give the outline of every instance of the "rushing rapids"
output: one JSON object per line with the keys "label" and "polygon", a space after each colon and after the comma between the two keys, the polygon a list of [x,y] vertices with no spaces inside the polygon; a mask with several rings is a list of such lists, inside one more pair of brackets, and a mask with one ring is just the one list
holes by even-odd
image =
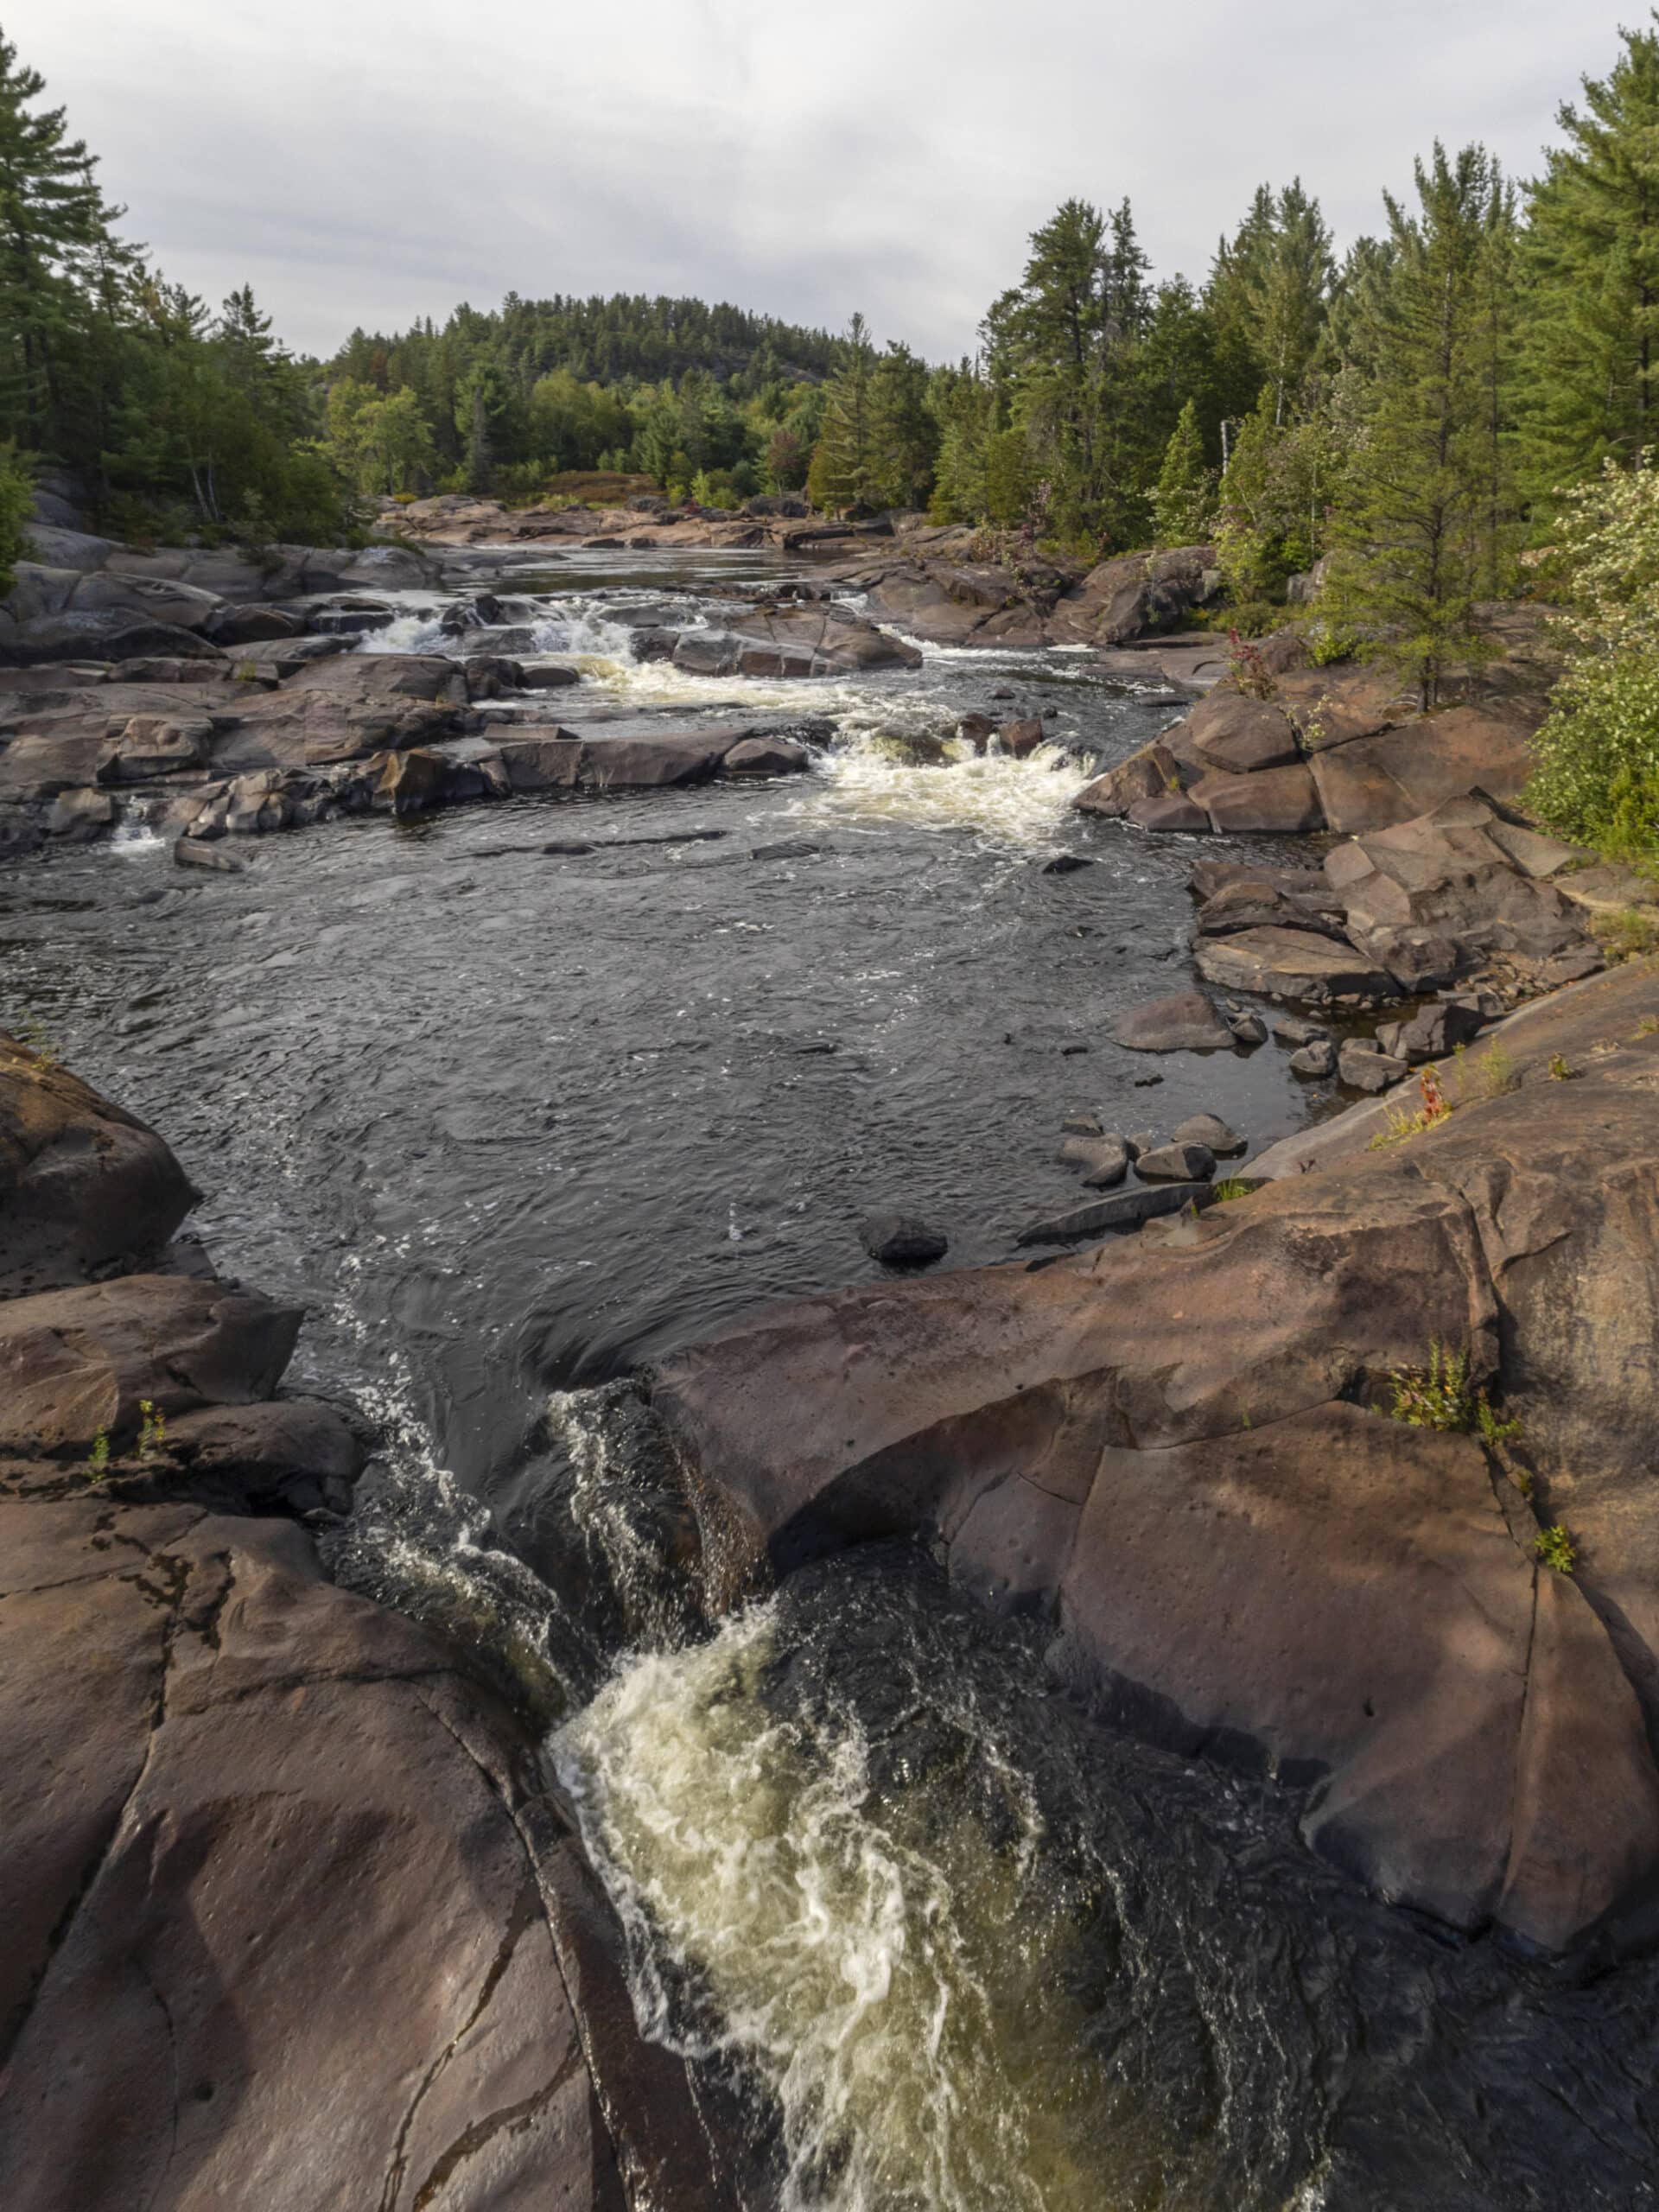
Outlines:
{"label": "rushing rapids", "polygon": [[[929,652],[920,670],[809,683],[700,677],[637,656],[635,614],[698,589],[794,574],[750,557],[652,564],[591,555],[512,585],[537,601],[532,649],[582,669],[562,715],[619,730],[734,715],[836,726],[807,778],[619,800],[520,801],[423,821],[365,820],[263,841],[247,875],[185,882],[145,833],[15,871],[3,891],[9,1014],[168,1132],[207,1199],[196,1221],[221,1268],[311,1307],[300,1379],[361,1400],[382,1424],[386,1455],[329,1548],[340,1578],[443,1624],[547,1726],[550,1755],[626,1928],[640,2017],[695,2063],[726,2126],[733,2203],[815,2212],[1080,2212],[1080,2208],[1639,2206],[1655,2201],[1649,2046],[1659,2016],[1649,1969],[1624,1968],[1614,1990],[1444,1942],[1311,1859],[1272,1791],[1117,1739],[1039,1687],[1018,1624],[994,1628],[945,1589],[926,1558],[885,1548],[815,1567],[721,1618],[673,1462],[624,1376],[632,1363],[760,1300],[868,1275],[854,1224],[870,1205],[911,1205],[944,1221],[960,1262],[1009,1257],[1020,1223],[1066,1193],[1052,1154],[1062,1112],[1088,1105],[1125,1129],[1214,1108],[1260,1141],[1299,1128],[1307,1109],[1281,1052],[1143,1064],[1104,1045],[1108,1016],[1184,973],[1184,854],[1067,811],[1091,761],[1128,753],[1169,715],[1094,674],[1083,654]],[[1037,713],[1053,706],[1052,741],[1023,761],[950,743],[963,712]],[[442,609],[423,603],[365,642],[364,652],[443,650]],[[594,854],[563,860],[539,849],[577,822]],[[607,846],[690,828],[720,833],[696,842]],[[1065,876],[1041,872],[1061,847],[1093,864]]]}

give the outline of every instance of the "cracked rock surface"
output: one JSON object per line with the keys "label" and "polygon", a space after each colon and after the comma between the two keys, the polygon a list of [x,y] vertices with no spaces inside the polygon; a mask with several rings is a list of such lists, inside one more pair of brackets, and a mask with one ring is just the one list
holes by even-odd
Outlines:
{"label": "cracked rock surface", "polygon": [[[952,1576],[987,1602],[1046,1624],[1048,1667],[1124,1726],[1171,1748],[1265,1769],[1302,1793],[1307,1840],[1380,1891],[1471,1933],[1496,1923],[1532,1946],[1563,1951],[1641,1896],[1659,1869],[1659,1516],[1652,1496],[1659,1416],[1659,973],[1643,963],[1535,1005],[1515,1026],[1519,1088],[1468,1102],[1411,1141],[1353,1151],[1179,1224],[1040,1268],[1005,1267],[855,1288],[765,1311],[658,1364],[653,1402],[731,1524],[778,1570],[861,1538],[918,1531],[944,1546]],[[1467,1351],[1468,1389],[1455,1433],[1389,1420],[1395,1374],[1427,1367],[1435,1344]],[[1571,1579],[1540,1563],[1538,1535],[1560,1521],[1578,1550]],[[1508,1440],[1478,1432],[1476,1391],[1521,1427]]]}

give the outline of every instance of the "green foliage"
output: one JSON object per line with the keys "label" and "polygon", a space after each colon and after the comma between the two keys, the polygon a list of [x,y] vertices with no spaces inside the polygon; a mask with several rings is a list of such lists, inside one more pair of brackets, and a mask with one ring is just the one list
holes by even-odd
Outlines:
{"label": "green foliage", "polygon": [[1659,437],[1659,35],[1651,30],[1623,32],[1624,52],[1605,80],[1583,80],[1583,106],[1563,105],[1557,120],[1566,143],[1547,152],[1545,175],[1530,190],[1524,261],[1529,297],[1520,421],[1524,471],[1530,491],[1548,506],[1561,486],[1592,472],[1608,457],[1627,465]]}
{"label": "green foliage", "polygon": [[147,1398],[139,1402],[141,1422],[137,1447],[141,1458],[147,1459],[163,1450],[166,1440],[166,1427],[164,1415],[160,1412],[153,1401]]}
{"label": "green foliage", "polygon": [[14,580],[13,565],[26,550],[25,528],[33,513],[34,493],[33,469],[26,458],[10,442],[0,444],[0,594],[10,589]]}
{"label": "green foliage", "polygon": [[1477,1058],[1471,1058],[1463,1045],[1454,1048],[1455,1076],[1459,1103],[1475,1103],[1491,1101],[1510,1093],[1520,1086],[1519,1071],[1512,1054],[1502,1042],[1494,1039]]}
{"label": "green foliage", "polygon": [[1268,412],[1269,392],[1241,427],[1220,485],[1220,518],[1216,532],[1224,579],[1235,601],[1282,605],[1288,579],[1312,568],[1324,550],[1328,511],[1344,480],[1344,459],[1327,426],[1317,418],[1281,427]]}
{"label": "green foliage", "polygon": [[1475,1425],[1477,1401],[1469,1383],[1469,1354],[1454,1351],[1437,1339],[1431,1342],[1429,1361],[1424,1368],[1395,1370],[1390,1376],[1393,1395],[1389,1410],[1392,1419],[1408,1425],[1447,1432],[1468,1432]]}
{"label": "green foliage", "polygon": [[1215,1200],[1219,1204],[1230,1204],[1249,1195],[1256,1185],[1248,1181],[1234,1177],[1219,1181],[1214,1187]]}
{"label": "green foliage", "polygon": [[1567,1576],[1573,1575],[1578,1563],[1577,1548],[1567,1530],[1560,1522],[1541,1529],[1535,1541],[1535,1552],[1540,1561],[1552,1571]]}
{"label": "green foliage", "polygon": [[1476,1428],[1484,1443],[1493,1447],[1516,1441],[1522,1434],[1523,1424],[1518,1418],[1503,1421],[1491,1404],[1485,1394],[1482,1391],[1476,1405]]}
{"label": "green foliage", "polygon": [[95,1433],[86,1465],[87,1479],[92,1483],[100,1483],[107,1478],[111,1465],[111,1444],[107,1431],[101,1428]]}
{"label": "green foliage", "polygon": [[1502,394],[1512,347],[1510,270],[1514,251],[1514,194],[1491,156],[1474,146],[1452,158],[1437,143],[1430,163],[1417,163],[1414,210],[1389,198],[1389,251],[1369,266],[1365,297],[1350,341],[1373,364],[1319,613],[1409,675],[1426,709],[1436,703],[1450,667],[1484,654],[1473,608],[1503,581],[1515,507],[1508,478]]}
{"label": "green foliage", "polygon": [[1630,907],[1592,918],[1592,930],[1606,957],[1616,963],[1648,956],[1659,950],[1659,914],[1650,909]]}
{"label": "green foliage", "polygon": [[1554,626],[1567,664],[1536,743],[1538,766],[1525,796],[1541,819],[1571,838],[1623,855],[1638,855],[1659,847],[1659,471],[1652,452],[1643,449],[1628,470],[1607,459],[1594,479],[1564,495],[1554,544],[1535,558],[1562,612]]}
{"label": "green foliage", "polygon": [[1158,544],[1167,547],[1182,547],[1201,543],[1211,525],[1215,499],[1216,479],[1205,461],[1204,442],[1195,401],[1189,398],[1184,405],[1175,429],[1172,433],[1152,499]]}

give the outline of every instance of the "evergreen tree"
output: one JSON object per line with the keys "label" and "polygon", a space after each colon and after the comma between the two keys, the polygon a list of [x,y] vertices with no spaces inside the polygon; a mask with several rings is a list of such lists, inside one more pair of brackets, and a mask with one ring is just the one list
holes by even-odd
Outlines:
{"label": "evergreen tree", "polygon": [[1199,542],[1210,524],[1216,480],[1206,462],[1196,404],[1188,399],[1170,439],[1153,498],[1158,544],[1166,547],[1187,546]]}
{"label": "evergreen tree", "polygon": [[118,212],[107,208],[92,176],[94,163],[83,142],[68,138],[64,109],[38,109],[45,82],[37,72],[19,64],[16,48],[0,32],[0,435],[44,450],[56,443],[60,412],[70,404],[69,361],[85,333],[86,317],[81,281]]}
{"label": "evergreen tree", "polygon": [[1531,188],[1524,257],[1529,289],[1522,423],[1525,474],[1534,496],[1548,502],[1561,485],[1591,474],[1608,455],[1627,465],[1659,435],[1659,31],[1624,32],[1624,51],[1605,80],[1583,82],[1584,106],[1565,105],[1558,116],[1567,145],[1549,152],[1545,176]]}
{"label": "evergreen tree", "polygon": [[874,504],[876,355],[863,315],[854,314],[846,339],[842,365],[827,385],[823,427],[808,476],[809,495],[816,505],[840,513]]}
{"label": "evergreen tree", "polygon": [[1491,256],[1503,235],[1502,215],[1507,188],[1493,159],[1481,147],[1469,147],[1452,160],[1437,143],[1430,165],[1416,164],[1417,208],[1412,213],[1389,197],[1390,254],[1373,304],[1377,323],[1366,340],[1377,365],[1338,526],[1338,548],[1323,610],[1339,626],[1356,632],[1410,673],[1425,709],[1436,703],[1449,664],[1480,652],[1472,610],[1482,582],[1498,563],[1492,532],[1507,520],[1501,493],[1494,502],[1491,406],[1487,381]]}
{"label": "evergreen tree", "polygon": [[929,375],[925,365],[904,345],[890,345],[876,363],[872,375],[872,417],[869,498],[879,507],[915,508],[925,505],[931,489],[939,441],[938,425],[929,407]]}

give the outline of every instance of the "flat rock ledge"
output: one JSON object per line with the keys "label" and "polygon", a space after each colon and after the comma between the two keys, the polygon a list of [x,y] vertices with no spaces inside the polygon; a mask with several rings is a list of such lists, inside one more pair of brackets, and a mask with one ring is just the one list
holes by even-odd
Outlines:
{"label": "flat rock ledge", "polygon": [[[1441,1124],[1376,1150],[1351,1142],[1322,1166],[1071,1257],[853,1288],[764,1312],[658,1363],[652,1399],[710,1501],[723,1537],[776,1573],[861,1540],[914,1532],[942,1546],[954,1579],[991,1608],[1032,1615],[1045,1632],[1047,1668],[1116,1726],[1183,1752],[1266,1770],[1299,1796],[1307,1843],[1389,1901],[1547,1953],[1640,1939],[1642,1902],[1659,1869],[1659,1518],[1650,1475],[1659,1452],[1659,973],[1642,963],[1535,1005],[1510,1027],[1528,1061],[1517,1089],[1462,1102]],[[1424,1368],[1435,1342],[1467,1352],[1470,1381],[1518,1431],[1484,1440],[1469,1396],[1458,1430],[1417,1428],[1388,1417],[1395,1373]],[[1540,1532],[1560,1523],[1576,1548],[1576,1573],[1554,1573],[1538,1554]],[[1554,1079],[1558,1052],[1579,1079]]]}
{"label": "flat rock ledge", "polygon": [[[327,1581],[298,1512],[347,1503],[364,1448],[336,1408],[274,1395],[302,1316],[173,1265],[165,1241],[193,1192],[159,1137],[13,1039],[0,1038],[0,2165],[8,2212],[130,2212],[135,2205],[313,2212],[321,2204],[448,2212],[545,2203],[575,2212],[716,2212],[728,2204],[682,2064],[639,2036],[624,1977],[620,1935],[543,1773],[532,1731],[433,1633]],[[165,1441],[143,1446],[142,1400],[162,1413]],[[150,1272],[85,1278],[133,1257]]]}

